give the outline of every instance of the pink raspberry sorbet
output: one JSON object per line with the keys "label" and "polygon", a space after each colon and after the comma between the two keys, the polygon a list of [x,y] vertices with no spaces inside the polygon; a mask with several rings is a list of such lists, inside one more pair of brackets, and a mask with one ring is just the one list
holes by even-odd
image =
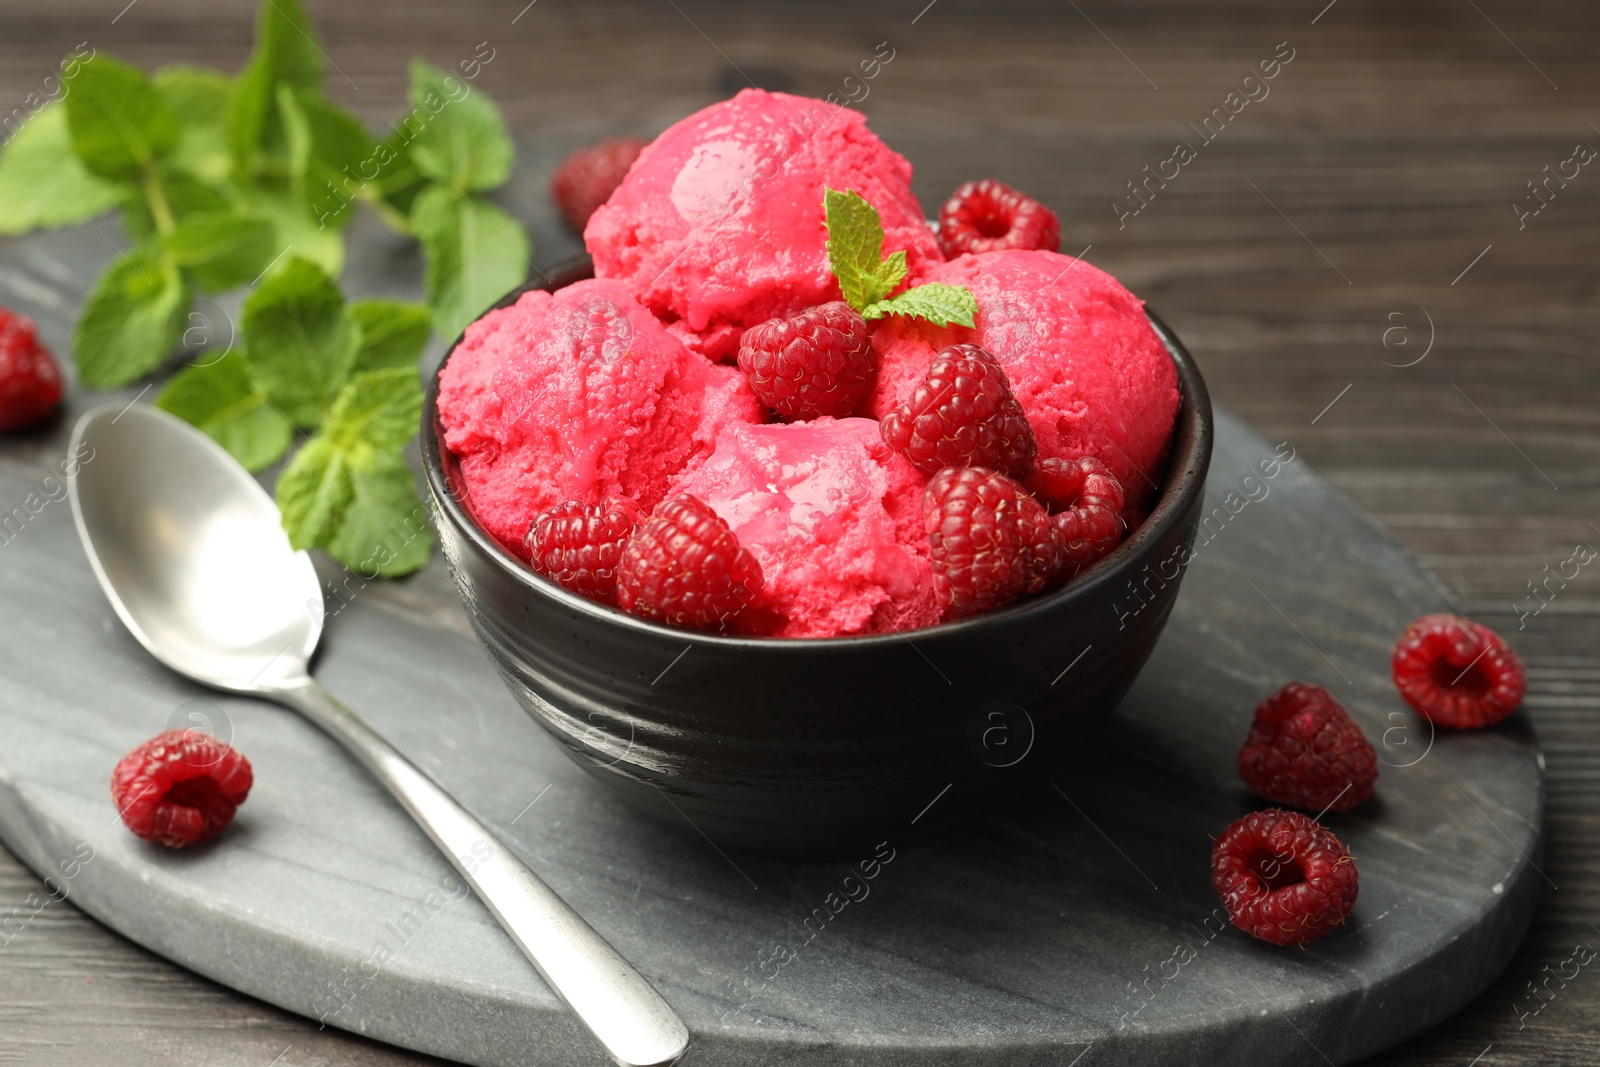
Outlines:
{"label": "pink raspberry sorbet", "polygon": [[714,359],[732,359],[744,328],[841,297],[826,257],[824,188],[856,191],[878,210],[886,233],[885,253],[906,250],[912,284],[943,260],[923,210],[910,188],[912,166],[866,129],[864,115],[823,101],[750,89],[684,119],[661,134],[638,158],[623,183],[591,218],[583,236],[599,277],[620,280],[689,347]]}
{"label": "pink raspberry sorbet", "polygon": [[757,422],[763,416],[758,401],[736,368],[715,365],[687,350],[619,282],[589,279],[554,292],[530,291],[510,307],[489,313],[470,327],[441,374],[439,409],[448,447],[459,459],[474,515],[491,534],[521,555],[521,542],[536,514],[571,499],[594,503],[607,494],[625,496],[647,511],[665,495],[671,478],[709,454],[719,431],[730,424]]}
{"label": "pink raspberry sorbet", "polygon": [[883,444],[877,423],[866,418],[822,418],[794,424],[730,425],[721,431],[710,459],[678,480],[673,492],[690,492],[710,505],[760,562],[766,583],[762,593],[731,624],[740,632],[789,637],[820,637],[905,630],[936,624],[941,612],[933,590],[929,545],[921,523],[920,500],[927,479]]}
{"label": "pink raspberry sorbet", "polygon": [[1130,503],[1147,501],[1156,491],[1179,403],[1175,365],[1144,313],[1142,302],[1106,272],[1068,256],[1037,250],[1010,250],[963,256],[932,269],[927,280],[968,287],[979,305],[974,328],[939,328],[919,320],[889,319],[874,331],[873,344],[879,358],[878,377],[866,408],[878,419],[909,397],[935,354],[950,344],[975,342],[993,354],[1004,367],[1038,441],[1039,458],[1098,457],[1121,482]]}

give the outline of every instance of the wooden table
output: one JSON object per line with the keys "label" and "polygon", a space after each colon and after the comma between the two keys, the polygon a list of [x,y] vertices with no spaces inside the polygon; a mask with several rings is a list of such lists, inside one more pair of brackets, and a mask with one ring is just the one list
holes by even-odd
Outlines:
{"label": "wooden table", "polygon": [[[1534,616],[1529,587],[1600,535],[1600,273],[1600,171],[1585,168],[1520,224],[1513,203],[1532,209],[1529,187],[1586,141],[1600,147],[1600,9],[1579,0],[1513,5],[1503,0],[1245,2],[1190,6],[1142,0],[1056,5],[951,0],[757,5],[720,0],[649,2],[324,0],[310,4],[332,64],[327,90],[376,126],[398,111],[412,54],[451,66],[486,40],[496,56],[480,79],[522,137],[569,144],[607,132],[649,132],[749,82],[823,96],[887,41],[893,53],[860,106],[918,168],[918,190],[930,207],[960,179],[993,175],[1034,193],[1061,211],[1064,247],[1113,272],[1160,310],[1200,360],[1216,399],[1301,455],[1373,514],[1442,577],[1469,613],[1506,633],[1529,663],[1528,709],[1544,740],[1549,772],[1545,901],[1525,949],[1476,1004],[1436,1030],[1372,1062],[1385,1065],[1560,1064],[1600,1061],[1600,978],[1585,968],[1536,1013],[1528,988],[1584,942],[1600,948],[1600,619],[1600,578],[1587,567]],[[0,1063],[402,1064],[431,1061],[315,1025],[207,982],[137,948],[66,906],[51,905],[0,951]],[[60,0],[28,6],[9,0],[0,14],[0,111],[16,105],[78,41],[147,66],[175,60],[235,69],[248,53],[252,5],[244,0],[135,0]],[[1293,56],[1209,142],[1190,125],[1237,103],[1259,61]],[[0,911],[22,902],[38,880],[0,851]],[[1181,139],[1196,157],[1133,200],[1126,183],[1160,170]],[[546,174],[528,167],[508,202],[530,213]]]}

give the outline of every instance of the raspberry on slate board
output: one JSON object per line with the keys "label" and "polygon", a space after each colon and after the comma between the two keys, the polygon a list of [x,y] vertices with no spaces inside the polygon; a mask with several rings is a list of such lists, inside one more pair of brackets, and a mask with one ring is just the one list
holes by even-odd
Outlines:
{"label": "raspberry on slate board", "polygon": [[1495,631],[1471,620],[1444,613],[1425,616],[1414,621],[1396,643],[1391,663],[1392,677],[1403,698],[1415,711],[1441,726],[1466,729],[1487,726],[1507,717],[1520,705],[1526,689],[1526,673],[1519,657]]}
{"label": "raspberry on slate board", "polygon": [[49,350],[38,342],[35,325],[32,320],[0,307],[0,432],[20,429],[41,421],[57,407],[64,392],[61,374]]}
{"label": "raspberry on slate board", "polygon": [[872,386],[876,363],[865,320],[845,302],[837,301],[814,307],[787,318],[776,318],[747,329],[741,337],[737,361],[759,400],[787,419],[809,419],[821,416],[846,417],[858,408]]}
{"label": "raspberry on slate board", "polygon": [[1246,785],[1256,794],[1274,803],[1315,812],[1348,811],[1371,798],[1378,771],[1375,751],[1359,727],[1324,688],[1292,681],[1267,697],[1257,707],[1249,734],[1237,757],[1238,770]]}
{"label": "raspberry on slate board", "polygon": [[594,211],[608,200],[627,174],[633,163],[647,143],[633,136],[601,141],[573,152],[559,166],[552,178],[550,193],[567,225],[576,233],[581,234]]}
{"label": "raspberry on slate board", "polygon": [[1231,824],[1216,840],[1212,854],[1212,882],[1234,925],[1256,938],[1277,945],[1303,944],[1327,935],[1342,925],[1354,906],[1358,892],[1358,872],[1348,849],[1329,831],[1299,812],[1270,809],[1249,814]]}
{"label": "raspberry on slate board", "polygon": [[199,730],[168,730],[136,747],[117,764],[111,777],[111,792],[117,809],[126,826],[138,837],[175,848],[200,843],[216,837],[232,820],[237,806],[245,801],[252,784],[252,769],[247,759],[234,748]]}

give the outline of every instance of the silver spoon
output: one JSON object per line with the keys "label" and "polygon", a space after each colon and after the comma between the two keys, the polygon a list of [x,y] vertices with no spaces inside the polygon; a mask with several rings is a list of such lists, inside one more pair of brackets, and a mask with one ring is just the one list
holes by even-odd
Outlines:
{"label": "silver spoon", "polygon": [[[275,504],[251,476],[216,443],[190,425],[151,407],[109,404],[84,414],[74,429],[70,455],[90,447],[95,461],[82,465],[70,482],[70,498],[79,536],[102,588],[124,624],[150,653],[175,671],[208,686],[273,700],[294,709],[344,745],[401,803],[469,883],[544,979],[623,1067],[663,1067],[677,1062],[688,1046],[688,1029],[660,994],[569,906],[468,812],[309,676],[309,664],[323,627],[323,599],[318,579],[306,553],[291,550]],[[461,858],[485,853],[489,856],[468,867]]]}

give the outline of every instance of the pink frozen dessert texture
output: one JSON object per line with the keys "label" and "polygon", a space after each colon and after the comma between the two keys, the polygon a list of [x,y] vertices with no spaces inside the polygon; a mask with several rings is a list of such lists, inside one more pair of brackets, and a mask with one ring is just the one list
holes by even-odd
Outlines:
{"label": "pink frozen dessert texture", "polygon": [[730,425],[720,433],[712,457],[677,480],[673,492],[690,492],[710,505],[759,561],[766,581],[763,591],[730,625],[738,632],[789,637],[819,637],[904,630],[936,624],[941,612],[933,590],[929,546],[921,524],[920,501],[927,479],[883,444],[877,423],[866,418],[822,418],[794,424]]}
{"label": "pink frozen dessert texture", "polygon": [[951,343],[977,343],[994,355],[1004,368],[1038,441],[1039,458],[1100,458],[1122,484],[1131,505],[1146,501],[1155,491],[1179,403],[1175,366],[1144,312],[1142,302],[1106,273],[1080,260],[1047,251],[1013,250],[961,256],[932,270],[927,280],[969,287],[979,305],[974,328],[939,328],[922,321],[890,318],[873,333],[873,345],[879,357],[878,377],[866,408],[878,419],[904,401],[922,379],[933,356]]}
{"label": "pink frozen dessert texture", "polygon": [[824,187],[858,192],[879,211],[886,234],[885,253],[906,250],[912,284],[943,260],[922,208],[910,189],[912,166],[866,129],[864,115],[826,102],[751,89],[684,119],[661,134],[640,156],[621,185],[590,220],[583,236],[599,277],[621,279],[687,346],[715,359],[732,359],[744,328],[841,297],[826,257]]}
{"label": "pink frozen dessert texture", "polygon": [[648,512],[665,495],[671,478],[709,454],[719,431],[730,424],[760,421],[760,404],[737,369],[715,365],[684,348],[616,281],[588,280],[555,292],[529,291],[510,307],[489,313],[469,327],[441,374],[439,409],[449,449],[458,457],[474,514],[490,533],[521,555],[523,537],[536,514],[571,499],[595,504],[607,494],[626,496]]}

